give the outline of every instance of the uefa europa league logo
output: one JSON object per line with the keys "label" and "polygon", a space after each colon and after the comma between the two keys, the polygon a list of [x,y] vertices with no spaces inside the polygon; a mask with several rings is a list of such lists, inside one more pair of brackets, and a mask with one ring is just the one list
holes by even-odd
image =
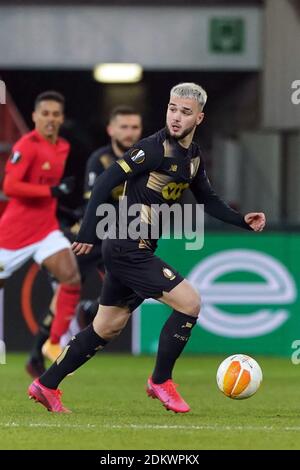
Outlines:
{"label": "uefa europa league logo", "polygon": [[0,80],[0,104],[6,104],[6,86],[4,81]]}

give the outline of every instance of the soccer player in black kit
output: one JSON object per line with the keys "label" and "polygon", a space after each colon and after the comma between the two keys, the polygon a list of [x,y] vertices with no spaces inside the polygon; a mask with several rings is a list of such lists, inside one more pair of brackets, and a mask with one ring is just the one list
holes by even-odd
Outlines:
{"label": "soccer player in black kit", "polygon": [[[61,403],[61,392],[57,387],[64,377],[85,363],[111,340],[120,333],[125,326],[133,310],[147,298],[154,298],[170,306],[173,310],[161,331],[155,368],[147,383],[147,395],[160,400],[166,408],[181,413],[190,412],[190,407],[179,394],[172,379],[173,367],[188,341],[200,311],[200,297],[195,288],[173,268],[155,255],[157,240],[150,237],[135,239],[128,237],[124,239],[105,238],[102,249],[106,273],[98,312],[92,324],[73,338],[66,347],[62,354],[47,372],[29,386],[29,396],[44,405],[51,412],[70,412]],[[196,128],[204,119],[203,109],[207,99],[206,93],[200,86],[193,83],[182,83],[172,88],[167,111],[166,128],[139,142],[97,179],[76,241],[73,245],[73,251],[78,255],[88,254],[97,240],[96,229],[99,220],[96,214],[97,207],[106,202],[112,189],[126,180],[126,194],[129,206],[137,203],[141,205],[140,216],[141,225],[149,222],[150,206],[156,204],[171,204],[179,200],[184,189],[190,187],[198,203],[203,204],[207,213],[223,221],[249,230],[262,231],[265,225],[265,215],[261,213],[251,213],[243,216],[229,207],[213,190],[205,173],[204,160],[198,145],[192,141]]]}

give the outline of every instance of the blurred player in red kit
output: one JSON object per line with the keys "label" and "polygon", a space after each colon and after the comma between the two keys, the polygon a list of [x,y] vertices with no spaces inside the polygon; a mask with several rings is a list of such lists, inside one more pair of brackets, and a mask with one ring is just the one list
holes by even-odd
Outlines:
{"label": "blurred player in red kit", "polygon": [[[60,337],[67,329],[75,307],[79,300],[80,294],[80,276],[75,257],[70,248],[70,243],[60,230],[56,216],[57,198],[72,191],[74,182],[72,176],[61,181],[70,148],[68,142],[58,136],[60,128],[64,120],[64,97],[59,93],[52,91],[47,91],[36,97],[32,118],[36,129],[24,135],[14,146],[12,154],[6,165],[3,188],[4,192],[10,199],[7,207],[0,220],[0,290],[4,285],[4,281],[8,278],[30,258],[47,269],[57,280],[60,284],[56,304],[57,322],[54,318],[51,330],[51,340],[54,344],[59,342]],[[36,364],[32,366],[39,368],[38,358]]]}
{"label": "blurred player in red kit", "polygon": [[[140,139],[142,130],[142,117],[140,113],[130,106],[120,105],[112,109],[108,121],[107,132],[111,140],[110,144],[99,148],[91,154],[87,162],[84,186],[84,200],[86,205],[97,177],[116,161],[121,158],[130,147]],[[99,303],[97,299],[93,301],[89,300],[81,300],[74,312],[74,320],[70,325],[67,334],[61,338],[60,344],[53,344],[49,338],[52,322],[54,318],[51,312],[55,310],[55,304],[57,295],[55,286],[52,282],[55,293],[48,312],[40,323],[38,332],[35,336],[26,367],[27,372],[34,378],[39,377],[40,371],[45,369],[43,355],[53,362],[63,351],[63,345],[83,327],[88,325],[96,315]],[[97,269],[103,277],[103,262],[101,252],[101,243],[99,242],[91,254],[77,259],[82,285],[90,273]],[[78,221],[82,216],[85,204],[73,212],[77,223],[68,231],[63,231],[69,240],[74,241],[75,235],[79,230],[80,225]],[[113,189],[109,201],[113,205],[117,206],[119,198],[124,190],[124,185],[120,185]],[[59,312],[64,316],[64,310]],[[56,321],[60,320],[56,316]],[[62,206],[59,206],[60,211]]]}

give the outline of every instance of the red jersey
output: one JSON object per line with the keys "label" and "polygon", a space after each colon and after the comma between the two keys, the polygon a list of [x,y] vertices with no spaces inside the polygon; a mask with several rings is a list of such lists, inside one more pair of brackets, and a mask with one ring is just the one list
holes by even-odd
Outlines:
{"label": "red jersey", "polygon": [[5,167],[4,192],[11,198],[6,209],[0,220],[0,248],[17,249],[24,247],[39,241],[44,238],[51,232],[59,228],[56,216],[57,200],[52,197],[50,188],[59,184],[63,174],[70,147],[68,142],[60,137],[54,145],[50,143],[35,130],[26,134],[14,145],[12,154]]}

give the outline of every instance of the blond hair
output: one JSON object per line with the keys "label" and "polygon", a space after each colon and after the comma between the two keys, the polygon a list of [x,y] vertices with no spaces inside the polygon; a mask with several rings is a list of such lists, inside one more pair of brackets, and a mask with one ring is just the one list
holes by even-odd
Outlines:
{"label": "blond hair", "polygon": [[202,111],[207,101],[207,94],[206,92],[201,86],[194,83],[181,83],[176,85],[171,89],[170,96],[176,96],[180,98],[188,98],[193,99],[197,101]]}

